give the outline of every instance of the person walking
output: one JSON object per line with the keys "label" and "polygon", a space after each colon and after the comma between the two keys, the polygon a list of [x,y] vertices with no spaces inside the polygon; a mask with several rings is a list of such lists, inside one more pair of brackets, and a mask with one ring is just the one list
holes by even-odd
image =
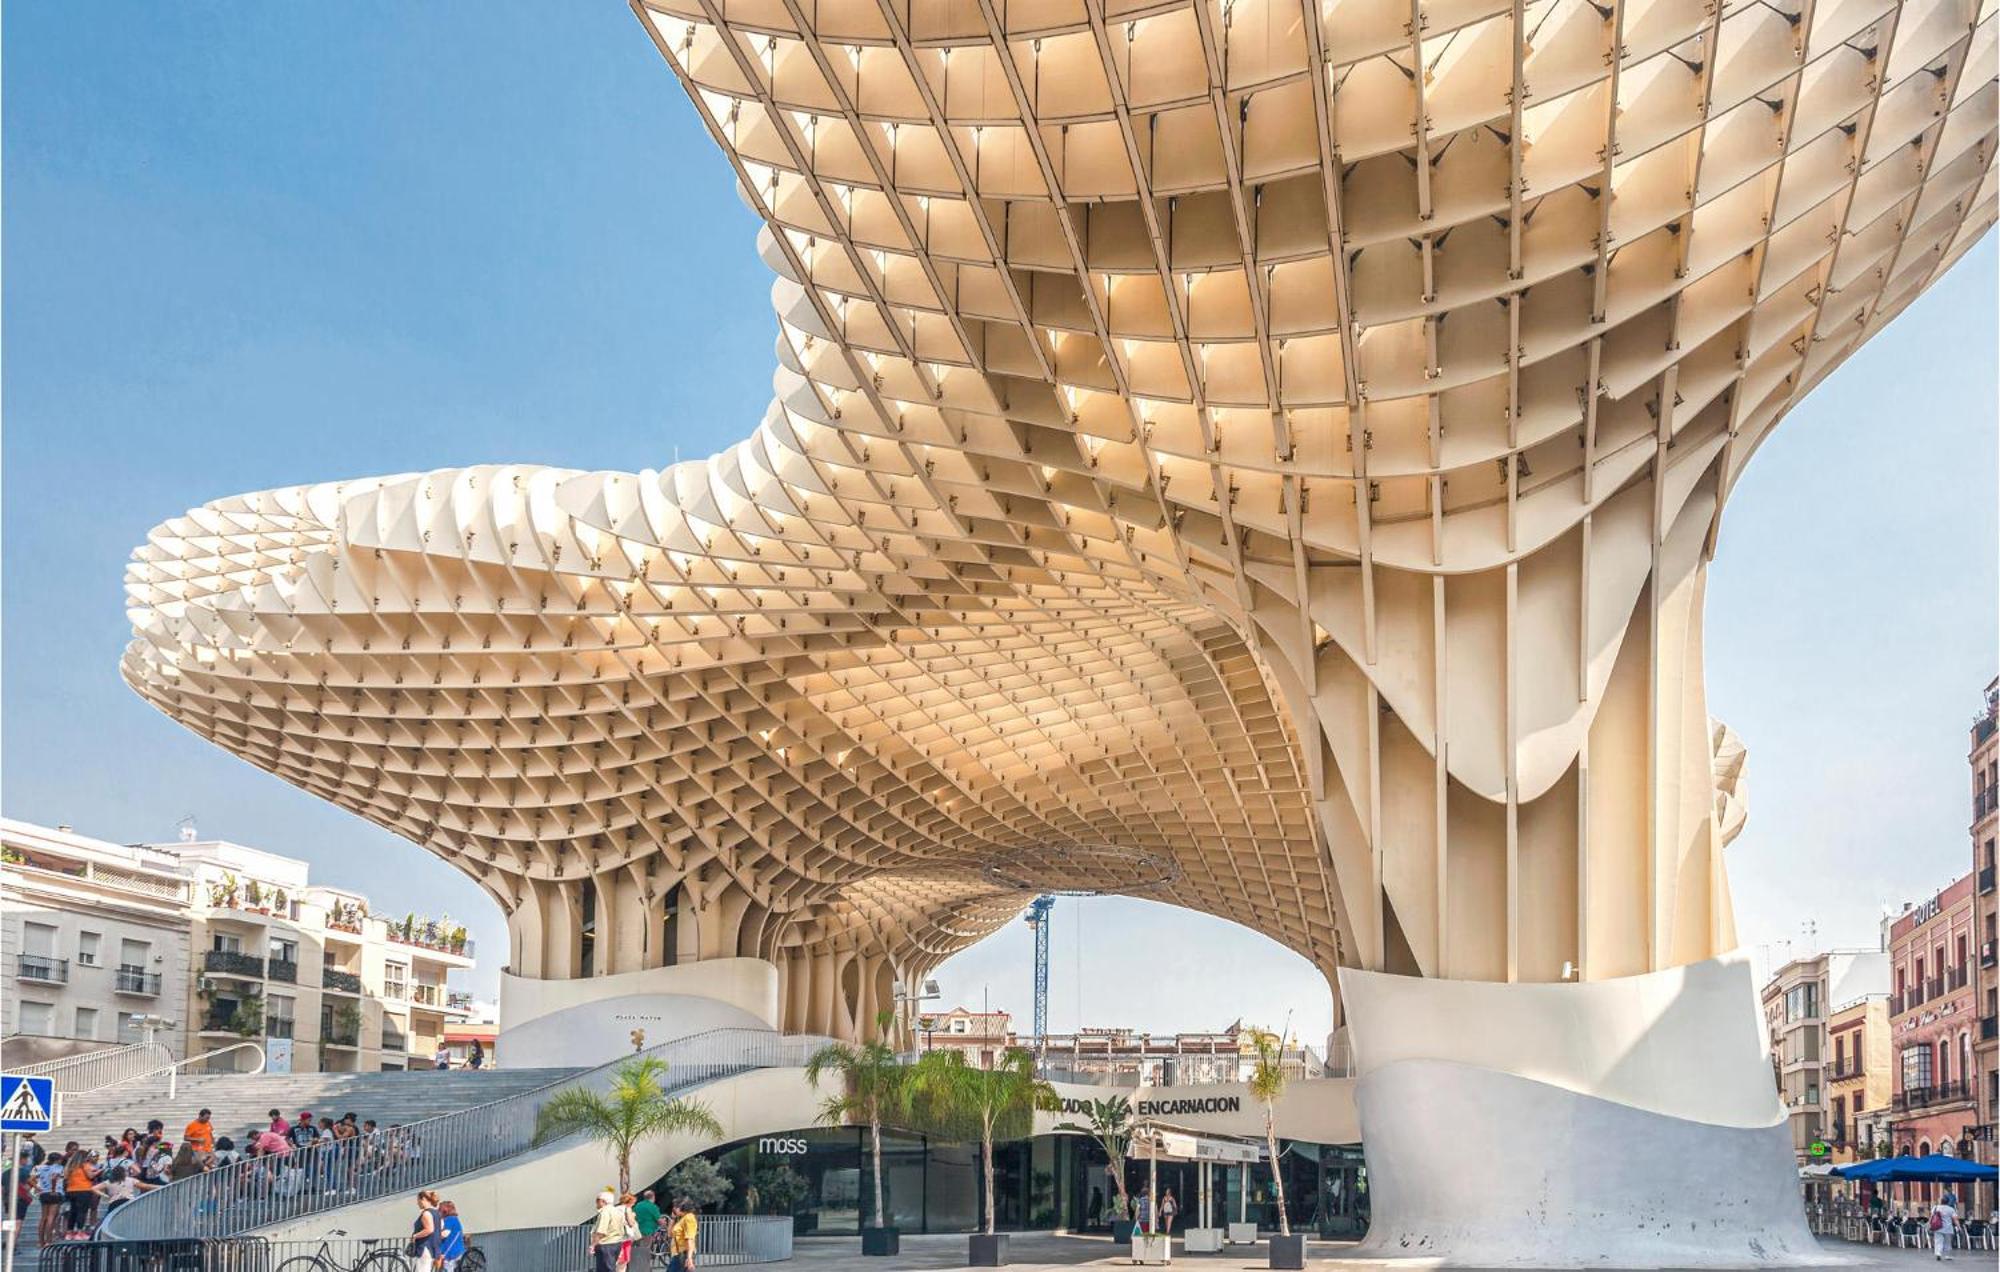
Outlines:
{"label": "person walking", "polygon": [[441,1228],[440,1249],[440,1272],[455,1272],[466,1253],[467,1241],[455,1202],[444,1200],[439,1207]]}
{"label": "person walking", "polygon": [[202,1108],[196,1118],[185,1127],[183,1137],[183,1144],[193,1146],[198,1153],[212,1153],[214,1149],[214,1138],[210,1109]]}
{"label": "person walking", "polygon": [[1172,1188],[1165,1190],[1159,1205],[1161,1227],[1160,1231],[1171,1238],[1174,1224],[1179,1209]]}
{"label": "person walking", "polygon": [[641,1192],[632,1210],[639,1232],[639,1239],[651,1255],[657,1253],[664,1239],[662,1213],[657,1203],[655,1191],[647,1188]]}
{"label": "person walking", "polygon": [[1948,1250],[1951,1246],[1956,1227],[1957,1212],[1953,1202],[1955,1198],[1947,1191],[1932,1209],[1929,1218],[1929,1229],[1935,1259],[1940,1261],[1949,1260]]}
{"label": "person walking", "polygon": [[1154,1216],[1151,1196],[1142,1192],[1137,1198],[1137,1219],[1138,1231],[1150,1236],[1154,1231]]}
{"label": "person walking", "polygon": [[485,1053],[481,1039],[473,1039],[468,1061],[468,1068],[475,1071],[479,1070],[483,1067],[485,1060]]}
{"label": "person walking", "polygon": [[441,1222],[438,1210],[439,1198],[436,1192],[427,1189],[420,1192],[415,1199],[420,1213],[413,1224],[412,1233],[405,1252],[413,1261],[414,1272],[435,1272],[442,1244]]}
{"label": "person walking", "polygon": [[694,1205],[687,1198],[678,1198],[673,1203],[673,1218],[669,1231],[669,1259],[668,1272],[693,1272],[696,1262],[699,1226]]}
{"label": "person walking", "polygon": [[617,1272],[629,1237],[629,1214],[618,1202],[617,1194],[607,1187],[597,1195],[595,1216],[589,1238],[593,1272]]}

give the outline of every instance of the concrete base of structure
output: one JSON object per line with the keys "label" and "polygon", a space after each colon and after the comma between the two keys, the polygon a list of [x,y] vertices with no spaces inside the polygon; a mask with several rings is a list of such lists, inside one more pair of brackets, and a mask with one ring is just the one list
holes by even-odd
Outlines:
{"label": "concrete base of structure", "polygon": [[634,1051],[633,1031],[643,1031],[645,1047],[711,1029],[735,1027],[775,1028],[778,1020],[778,972],[774,965],[762,959],[731,958],[617,974],[562,980],[542,980],[501,973],[499,1053],[509,1067],[593,1066]]}
{"label": "concrete base of structure", "polygon": [[1482,1267],[1759,1267],[1834,1263],[1805,1227],[1789,1130],[1777,1100],[1747,960],[1733,956],[1669,972],[1580,984],[1501,984],[1342,973],[1342,985],[1360,1078],[1356,1094],[1372,1204],[1370,1229],[1356,1256]]}
{"label": "concrete base of structure", "polygon": [[1790,1134],[1783,1124],[1757,1128],[1722,1127],[1663,1116],[1510,1075],[1446,1062],[1402,1061],[1361,1080],[1359,1098],[1373,1209],[1369,1231],[1356,1257],[1427,1259],[1459,1265],[1557,1267],[1745,1267],[1821,1263],[1827,1260],[1804,1223]]}

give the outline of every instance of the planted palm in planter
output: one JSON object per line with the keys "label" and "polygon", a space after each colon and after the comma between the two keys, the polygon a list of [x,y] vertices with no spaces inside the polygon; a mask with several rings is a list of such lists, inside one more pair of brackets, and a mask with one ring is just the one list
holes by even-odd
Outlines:
{"label": "planted palm in planter", "polygon": [[1055,1127],[1055,1131],[1083,1134],[1092,1138],[1106,1154],[1109,1163],[1108,1170],[1115,1188],[1115,1217],[1111,1221],[1115,1242],[1128,1242],[1131,1234],[1130,1201],[1125,1182],[1125,1153],[1131,1135],[1131,1105],[1128,1099],[1122,1096],[1106,1100],[1091,1100],[1086,1123],[1064,1122]]}
{"label": "planted palm in planter", "polygon": [[[907,1107],[906,1067],[886,1044],[878,1040],[859,1044],[835,1042],[822,1047],[807,1060],[806,1078],[816,1088],[829,1076],[839,1079],[840,1091],[824,1098],[818,1120],[827,1125],[855,1124],[868,1126],[873,1174],[873,1209],[864,1235],[863,1254],[894,1254],[899,1246],[897,1231],[885,1223],[880,1131],[885,1121],[897,1119]],[[886,1033],[889,1019],[886,1014],[877,1020],[881,1031]]]}
{"label": "planted palm in planter", "polygon": [[1277,1209],[1280,1234],[1270,1242],[1269,1267],[1283,1269],[1299,1269],[1304,1267],[1304,1237],[1291,1234],[1286,1204],[1284,1185],[1275,1132],[1274,1104],[1283,1094],[1287,1081],[1282,1065],[1282,1054],[1277,1037],[1260,1031],[1256,1036],[1256,1060],[1248,1081],[1250,1093],[1263,1107],[1265,1130]]}
{"label": "planted palm in planter", "polygon": [[911,1107],[922,1127],[942,1138],[968,1140],[976,1135],[980,1144],[984,1198],[984,1232],[971,1237],[969,1262],[974,1266],[1000,1266],[1006,1262],[1006,1238],[995,1232],[993,1145],[996,1138],[1018,1139],[1032,1134],[1035,1110],[1059,1108],[1054,1090],[1037,1076],[1033,1056],[1021,1048],[1009,1048],[991,1070],[971,1066],[960,1051],[929,1051],[910,1072]]}

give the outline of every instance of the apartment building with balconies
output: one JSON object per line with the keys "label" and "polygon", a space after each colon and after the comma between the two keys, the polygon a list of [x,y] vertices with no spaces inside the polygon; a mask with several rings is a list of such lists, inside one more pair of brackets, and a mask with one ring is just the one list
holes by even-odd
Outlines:
{"label": "apartment building with balconies", "polygon": [[1891,922],[1889,948],[1893,980],[1890,1011],[1895,1074],[1890,1131],[1896,1152],[1965,1154],[1974,1142],[1978,1122],[1976,1067],[1973,1044],[1977,1031],[1974,924],[1975,875],[1970,871],[1919,905],[1908,907]]}
{"label": "apartment building with balconies", "polygon": [[1824,1092],[1827,1109],[1825,1141],[1831,1150],[1827,1159],[1838,1165],[1871,1157],[1889,1142],[1888,1122],[1891,1112],[1894,1079],[1887,992],[1873,992],[1837,1008],[1827,1018],[1829,1045]]}
{"label": "apartment building with balconies", "polygon": [[[1843,1092],[1839,1118],[1834,1118],[1832,1085],[1838,1056],[1830,1026],[1835,1013],[1887,996],[1890,960],[1881,950],[1834,950],[1791,960],[1778,969],[1765,984],[1761,997],[1767,1026],[1774,1078],[1789,1121],[1796,1157],[1802,1164],[1825,1159],[1815,1153],[1815,1145],[1834,1144],[1834,1122],[1839,1121],[1848,1135],[1854,1092]],[[1842,1046],[1849,1045],[1848,1030],[1842,1029]],[[1860,1095],[1866,1103],[1865,1085]]]}
{"label": "apartment building with balconies", "polygon": [[32,1047],[36,1059],[97,1043],[140,1040],[147,1025],[181,1057],[203,1057],[203,1068],[234,1070],[262,1062],[271,1071],[369,1071],[431,1067],[445,1047],[446,1028],[471,1016],[471,995],[450,987],[450,975],[473,967],[474,948],[463,927],[444,918],[374,913],[362,894],[312,883],[306,862],[244,845],[189,837],[175,843],[120,845],[20,822],[0,821],[6,848],[0,951],[6,963],[5,1033],[34,1040],[10,1045],[9,1058]]}
{"label": "apartment building with balconies", "polygon": [[9,1061],[23,1064],[98,1045],[152,1039],[168,1046],[178,1058],[186,1054],[186,1032],[178,1022],[180,997],[189,978],[188,882],[174,855],[141,845],[119,845],[77,834],[67,826],[51,828],[0,818],[0,957],[6,983],[0,1033],[22,1040],[9,1050]]}
{"label": "apartment building with balconies", "polygon": [[223,840],[175,845],[193,880],[191,919],[199,972],[191,987],[188,1011],[205,1049],[225,1048],[242,1039],[261,1042],[268,1067],[280,1071],[369,1071],[432,1067],[442,1046],[447,1023],[465,1017],[470,1005],[454,1003],[448,981],[450,972],[472,968],[474,950],[462,927],[412,914],[398,918],[375,913],[360,893],[311,884],[305,862]]}
{"label": "apartment building with balconies", "polygon": [[1988,1165],[2000,1162],[2000,1062],[2000,880],[1996,880],[1996,845],[2000,845],[2000,677],[1984,690],[1982,705],[1970,728],[1968,759],[1972,782],[1972,816],[1970,824],[1974,888],[1973,906],[1977,961],[1974,976],[1977,1021],[1974,1034],[1974,1061],[1971,1075],[1975,1083],[1977,1118],[1968,1155]]}

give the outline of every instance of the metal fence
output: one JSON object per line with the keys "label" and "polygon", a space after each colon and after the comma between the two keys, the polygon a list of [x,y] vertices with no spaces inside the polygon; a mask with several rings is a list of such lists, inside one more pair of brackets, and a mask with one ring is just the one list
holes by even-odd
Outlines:
{"label": "metal fence", "polygon": [[170,1048],[159,1042],[141,1042],[129,1045],[107,1048],[63,1059],[22,1067],[14,1072],[52,1078],[56,1092],[73,1094],[96,1090],[159,1072],[163,1065],[172,1065],[174,1058]]}
{"label": "metal fence", "polygon": [[[792,1256],[795,1227],[792,1216],[703,1216],[698,1216],[697,1263],[702,1267],[758,1264],[788,1261]],[[655,1261],[662,1267],[666,1263],[663,1257]]]}
{"label": "metal fence", "polygon": [[[602,1092],[611,1088],[618,1067],[633,1057],[622,1059],[505,1099],[284,1156],[247,1159],[149,1192],[119,1207],[103,1224],[104,1235],[119,1240],[228,1236],[381,1197],[405,1194],[473,1171],[525,1157],[536,1145],[536,1128],[542,1107],[560,1091],[579,1088]],[[666,1093],[682,1093],[722,1077],[758,1068],[800,1066],[827,1039],[737,1028],[713,1030],[674,1040],[640,1053],[667,1062]]]}
{"label": "metal fence", "polygon": [[[317,1261],[330,1272],[354,1268],[369,1258],[369,1272],[388,1272],[411,1263],[402,1253],[407,1236],[360,1238],[341,1233],[321,1239],[276,1241],[254,1236],[65,1243],[41,1249],[37,1272],[273,1272],[295,1260]],[[580,1272],[588,1265],[589,1223],[472,1234],[468,1247],[482,1255],[487,1272]],[[702,1216],[697,1247],[701,1266],[738,1266],[788,1261],[792,1256],[793,1222],[789,1216]],[[664,1254],[652,1258],[654,1267],[665,1267]],[[634,1264],[644,1268],[644,1257],[635,1250]]]}

